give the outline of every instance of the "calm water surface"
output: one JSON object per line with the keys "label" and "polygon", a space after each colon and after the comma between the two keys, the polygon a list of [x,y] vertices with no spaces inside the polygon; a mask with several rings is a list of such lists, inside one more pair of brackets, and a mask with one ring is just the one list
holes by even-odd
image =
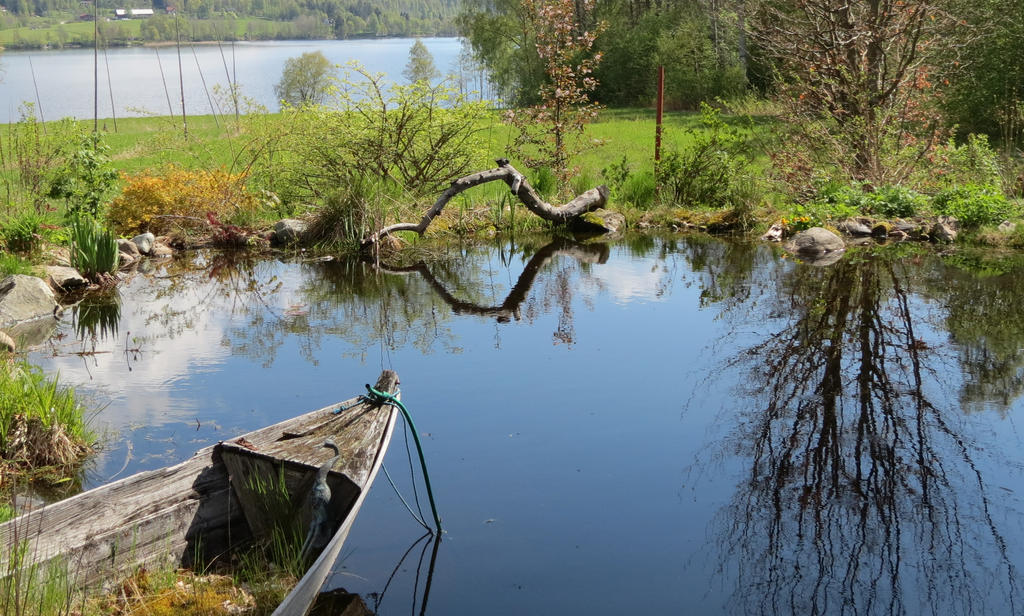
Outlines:
{"label": "calm water surface", "polygon": [[[988,260],[964,254],[937,256],[914,246],[851,251],[837,264],[821,269],[791,262],[767,246],[687,237],[585,245],[539,238],[482,247],[455,247],[438,263],[379,268],[356,262],[253,261],[196,253],[139,273],[104,304],[82,305],[61,324],[61,336],[32,358],[108,406],[95,419],[112,436],[86,479],[90,486],[187,458],[199,447],[350,396],[388,367],[401,375],[403,395],[421,430],[446,533],[431,562],[432,548],[383,476],[378,477],[331,582],[361,595],[381,614],[439,614],[1020,614],[1024,532],[1020,486],[1024,456],[1016,424],[1024,388],[1024,259]],[[413,499],[405,438],[397,431],[386,465],[405,497]]]}
{"label": "calm water surface", "polygon": [[[176,47],[143,47],[111,49],[99,55],[99,118],[152,115],[181,115],[181,84],[185,91],[185,107],[188,115],[233,114],[233,106],[226,98],[214,96],[214,87],[226,88],[229,83],[238,83],[243,96],[275,112],[279,107],[273,88],[280,79],[285,61],[306,52],[321,51],[332,63],[341,64],[356,60],[372,72],[382,72],[399,81],[414,39],[378,39],[374,40],[245,42],[182,47],[180,79]],[[4,52],[0,59],[0,123],[18,121],[22,102],[38,102],[35,112],[47,121],[68,117],[91,120],[94,109],[94,55],[91,49]],[[423,38],[423,42],[431,53],[438,69],[444,73],[452,71],[461,46],[459,38]]]}

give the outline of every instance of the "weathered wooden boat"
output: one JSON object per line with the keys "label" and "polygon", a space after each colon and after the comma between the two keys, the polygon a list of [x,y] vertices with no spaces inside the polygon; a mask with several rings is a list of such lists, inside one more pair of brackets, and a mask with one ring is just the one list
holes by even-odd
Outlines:
{"label": "weathered wooden boat", "polygon": [[[330,494],[326,503],[327,543],[274,614],[293,616],[307,613],[336,559],[382,462],[392,435],[397,411],[386,401],[360,396],[205,448],[190,459],[171,467],[143,472],[29,512],[0,525],[0,571],[9,573],[16,545],[24,547],[25,561],[17,565],[64,562],[80,588],[95,588],[106,581],[117,580],[139,566],[204,564],[265,537],[282,518],[308,528],[314,517],[324,518],[323,511],[316,515],[309,499],[319,472],[335,455],[324,443],[332,440],[340,454],[331,471],[324,471]],[[374,389],[389,394],[397,394],[398,376],[393,372],[384,370]]]}

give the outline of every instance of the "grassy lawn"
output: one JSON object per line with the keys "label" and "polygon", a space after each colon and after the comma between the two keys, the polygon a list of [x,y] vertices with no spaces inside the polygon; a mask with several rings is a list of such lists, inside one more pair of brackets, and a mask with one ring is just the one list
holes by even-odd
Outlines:
{"label": "grassy lawn", "polygon": [[[51,25],[39,23],[31,23],[25,26],[0,30],[0,45],[8,47],[32,47],[37,48],[47,44],[56,45],[73,45],[92,46],[95,25],[90,21],[77,21],[70,17],[66,23]],[[105,21],[101,18],[100,26],[111,38],[139,39],[141,20]]]}
{"label": "grassy lawn", "polygon": [[[282,150],[273,160],[287,155],[293,127],[288,123],[305,119],[294,113],[243,115],[237,122],[233,116],[188,116],[186,135],[181,117],[161,116],[118,119],[115,132],[113,120],[103,120],[99,126],[113,166],[123,177],[162,176],[168,165],[195,171],[223,170],[233,174],[246,173],[258,157],[265,173],[250,176],[248,188],[253,194],[276,186],[266,184],[267,148]],[[571,189],[577,194],[604,183],[613,189],[610,206],[635,219],[643,215],[650,202],[638,209],[627,204],[625,193],[618,195],[615,181],[604,170],[625,160],[631,176],[644,176],[653,192],[655,117],[652,109],[620,109],[604,111],[598,121],[588,125],[582,140],[601,144],[582,151],[576,159],[579,171]],[[436,228],[457,228],[469,232],[484,230],[489,226],[501,227],[508,220],[508,188],[499,182],[482,185],[459,195],[450,203]],[[548,201],[562,202],[554,193],[554,179],[529,169],[511,152],[516,130],[501,121],[500,111],[491,111],[478,120],[479,147],[475,148],[466,174],[494,167],[496,158],[509,158]],[[664,114],[662,154],[685,149],[695,138],[707,134],[699,113],[672,112]],[[373,197],[387,202],[386,221],[417,220],[440,192],[414,197],[396,194]],[[323,204],[294,202],[265,208],[250,215],[245,225],[259,219],[269,222],[286,215],[300,215]],[[767,129],[769,122],[743,117],[732,117],[725,120],[747,138]],[[6,209],[9,221],[22,217],[33,197],[26,193],[19,199],[11,199]],[[10,149],[23,125],[0,125],[0,134]],[[0,170],[0,188],[16,185],[12,154],[6,170]],[[44,216],[48,225],[61,224],[62,202],[49,200],[56,209]],[[515,216],[516,227],[538,226],[543,222],[525,214]],[[68,133],[66,124],[60,131],[52,121],[47,126],[50,136]],[[92,130],[92,121],[79,121],[76,128],[84,135]],[[302,161],[291,161],[298,166],[301,183]],[[269,165],[279,169],[280,161]],[[320,170],[309,168],[313,175]]]}
{"label": "grassy lawn", "polygon": [[[184,138],[181,117],[118,118],[118,132],[113,132],[112,121],[105,121],[104,142],[112,148],[111,155],[119,169],[130,175],[170,163],[192,168],[223,166],[237,170],[245,162],[244,151],[252,143],[244,129],[247,120],[243,118],[241,127],[230,117],[222,117],[215,121],[213,116],[188,116],[189,139]],[[600,140],[602,145],[584,150],[578,158],[582,176],[596,183],[602,183],[601,170],[625,157],[635,169],[652,169],[656,127],[654,110],[640,109],[605,110],[598,121],[588,126],[585,138]],[[510,155],[510,147],[514,139],[514,129],[502,122],[496,112],[480,129],[485,143],[485,155],[479,159],[478,169],[493,168],[495,158],[508,157],[522,170],[526,169]],[[691,112],[671,112],[663,115],[662,153],[684,147],[691,142],[695,133],[702,130],[699,114]],[[726,119],[748,134],[764,130],[770,125],[766,120],[734,117]],[[265,118],[268,122],[280,121],[281,114],[268,114]],[[84,127],[91,129],[92,122],[83,122]]]}

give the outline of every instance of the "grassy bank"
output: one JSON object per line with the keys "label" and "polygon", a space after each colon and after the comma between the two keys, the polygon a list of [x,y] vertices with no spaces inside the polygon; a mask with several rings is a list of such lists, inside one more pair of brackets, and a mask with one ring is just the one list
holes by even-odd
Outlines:
{"label": "grassy bank", "polygon": [[[399,221],[416,221],[454,177],[493,167],[495,158],[509,157],[544,198],[556,204],[600,183],[611,187],[609,209],[622,212],[631,226],[760,231],[779,223],[790,233],[814,225],[829,226],[856,216],[875,220],[952,215],[964,221],[982,241],[1024,246],[1024,236],[984,229],[1020,216],[1019,202],[1005,199],[1000,169],[1020,162],[1000,160],[983,139],[939,145],[909,180],[898,186],[849,185],[824,166],[807,174],[810,184],[787,183],[792,170],[785,165],[786,127],[768,104],[754,100],[741,115],[705,107],[701,113],[665,113],[660,165],[654,165],[655,117],[650,109],[605,109],[580,137],[585,146],[572,160],[577,169],[571,187],[560,192],[550,168],[526,169],[515,148],[516,130],[502,121],[501,112],[470,103],[449,92],[439,96],[411,85],[374,99],[373,82],[348,82],[363,98],[336,98],[343,111],[318,108],[269,113],[242,103],[236,119],[231,99],[223,95],[218,104],[224,115],[126,118],[102,121],[102,163],[121,177],[106,188],[100,213],[114,230],[125,237],[145,229],[174,236],[186,245],[198,236],[214,237],[234,246],[248,243],[281,217],[307,218],[316,232],[309,243],[327,249],[351,248],[371,230]],[[6,164],[0,175],[0,191],[8,194],[0,235],[6,248],[32,259],[32,251],[17,249],[18,238],[26,235],[61,244],[67,212],[82,195],[95,190],[95,168],[75,164],[75,157],[93,123],[64,121],[44,125],[28,120],[0,128]],[[489,234],[547,227],[548,223],[528,213],[500,183],[489,183],[458,195],[430,227],[430,233]],[[0,268],[11,272],[25,265],[8,257]],[[54,186],[73,187],[55,198]]]}
{"label": "grassy bank", "polygon": [[[259,202],[243,211],[198,205],[187,211],[167,211],[162,214],[203,218],[209,209],[226,223],[255,228],[280,218],[314,216],[332,208],[367,210],[354,213],[359,227],[418,218],[440,190],[421,186],[412,190],[389,177],[363,178],[341,167],[320,186],[307,190],[307,178],[318,174],[330,161],[302,169],[306,144],[316,140],[310,118],[299,112],[270,114],[258,112],[240,116],[188,116],[186,134],[182,117],[119,118],[116,133],[111,119],[101,122],[102,137],[110,167],[122,174],[117,189],[123,189],[132,179],[164,177],[170,168],[198,173],[218,170],[244,182],[244,192],[224,197],[236,203],[254,199]],[[9,194],[1,226],[9,250],[20,236],[41,236],[44,241],[61,243],[61,233],[52,228],[63,226],[67,202],[49,196],[58,172],[47,178],[45,167],[60,169],[78,146],[74,138],[59,135],[83,135],[92,129],[92,122],[37,123],[29,121],[1,127],[8,164],[0,178],[0,190]],[[599,139],[605,144],[583,152],[579,159],[580,172],[573,186],[578,192],[606,182],[606,167],[625,162],[629,168],[653,168],[654,114],[640,110],[610,112],[591,128],[587,138]],[[454,201],[432,230],[466,233],[490,229],[529,228],[544,224],[507,198],[507,188],[491,183],[467,192]],[[483,111],[472,118],[472,142],[455,154],[464,158],[460,174],[494,167],[494,159],[508,156],[514,135],[494,111]],[[690,144],[701,120],[693,114],[674,113],[666,115],[664,141],[666,151]],[[548,199],[557,199],[551,173],[527,171],[533,185]],[[125,234],[138,230],[112,216],[108,223]],[[10,273],[24,268],[17,262],[0,265]],[[344,133],[324,136],[328,140],[345,140]],[[180,193],[159,198],[180,201]],[[32,256],[33,250],[17,250],[20,254]]]}
{"label": "grassy bank", "polygon": [[85,408],[70,389],[60,385],[57,378],[48,378],[37,368],[19,361],[5,361],[0,364],[0,490],[9,489],[13,483],[38,482],[49,485],[57,485],[72,482],[95,441],[95,436],[88,428]]}

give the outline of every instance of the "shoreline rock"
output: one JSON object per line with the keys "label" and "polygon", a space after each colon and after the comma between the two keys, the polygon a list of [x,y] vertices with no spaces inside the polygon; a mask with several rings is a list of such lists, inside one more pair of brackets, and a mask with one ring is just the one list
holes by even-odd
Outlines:
{"label": "shoreline rock", "polygon": [[48,284],[40,278],[26,275],[12,275],[0,280],[0,327],[9,328],[22,323],[53,316],[59,309],[54,293]]}

